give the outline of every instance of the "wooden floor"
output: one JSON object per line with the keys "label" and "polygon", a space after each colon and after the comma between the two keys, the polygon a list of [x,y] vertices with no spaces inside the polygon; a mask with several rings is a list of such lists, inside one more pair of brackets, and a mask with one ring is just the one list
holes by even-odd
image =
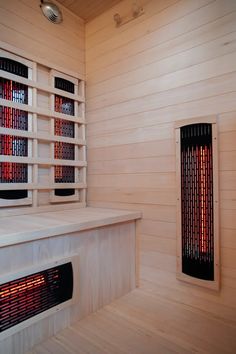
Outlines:
{"label": "wooden floor", "polygon": [[219,317],[211,315],[208,311],[204,311],[162,298],[155,292],[155,288],[140,285],[141,287],[86,318],[61,332],[56,336],[37,346],[29,354],[71,354],[75,353],[82,354],[131,354],[198,353],[213,353],[215,354],[236,353],[236,322],[228,322]]}

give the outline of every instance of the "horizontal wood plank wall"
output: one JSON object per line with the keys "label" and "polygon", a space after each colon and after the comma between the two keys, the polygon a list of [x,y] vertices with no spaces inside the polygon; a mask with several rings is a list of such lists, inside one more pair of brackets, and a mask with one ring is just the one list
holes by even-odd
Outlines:
{"label": "horizontal wood plank wall", "polygon": [[61,5],[59,5],[63,15],[63,21],[59,26],[48,21],[43,15],[39,7],[40,1],[36,0],[9,0],[11,1],[0,0],[0,30],[1,36],[0,40],[7,43],[28,53],[35,57],[36,61],[40,63],[40,59],[48,61],[51,65],[57,66],[63,69],[77,73],[82,80],[85,73],[84,40],[84,25],[83,21],[67,10]]}
{"label": "horizontal wood plank wall", "polygon": [[[236,224],[235,220],[236,204],[236,31],[236,0],[159,0],[141,1],[145,14],[123,26],[116,28],[112,17],[116,12],[123,16],[131,13],[132,0],[126,0],[86,25],[87,108],[88,170],[88,201],[90,206],[103,206],[107,207],[140,210],[144,213],[141,225],[141,281],[150,287],[155,287],[159,295],[203,309],[232,320],[236,313]],[[184,284],[176,280],[176,196],[174,123],[179,120],[208,115],[217,115],[219,135],[220,224],[221,260],[221,289],[219,293]]]}

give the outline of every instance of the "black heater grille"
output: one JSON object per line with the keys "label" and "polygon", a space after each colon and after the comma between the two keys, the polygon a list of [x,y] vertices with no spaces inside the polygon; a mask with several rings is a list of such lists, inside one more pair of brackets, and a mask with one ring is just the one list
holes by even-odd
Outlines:
{"label": "black heater grille", "polygon": [[0,285],[0,332],[1,332],[53,307],[66,301],[72,298],[73,288],[73,274],[71,262],[65,264],[14,280],[4,284]]}
{"label": "black heater grille", "polygon": [[72,166],[55,166],[55,183],[74,183],[75,179],[74,167]]}
{"label": "black heater grille", "polygon": [[18,163],[5,162],[1,162],[0,165],[0,183],[27,183],[28,177],[27,165],[26,164]]}
{"label": "black heater grille", "polygon": [[0,98],[8,100],[19,103],[26,104],[28,103],[28,89],[26,85],[9,80],[1,78],[0,81]]}
{"label": "black heater grille", "polygon": [[16,61],[4,57],[0,57],[0,69],[7,72],[20,76],[26,78],[28,78],[28,67],[25,65]]}
{"label": "black heater grille", "polygon": [[55,142],[54,145],[54,158],[56,159],[73,160],[74,160],[75,156],[74,155],[74,145],[69,143],[59,142]]}
{"label": "black heater grille", "polygon": [[[18,163],[2,162],[0,164],[0,183],[27,183],[28,179],[28,173],[27,164]],[[0,190],[0,198],[8,200],[12,200],[26,198],[27,196],[27,191],[23,190]]]}
{"label": "black heater grille", "polygon": [[[8,107],[0,106],[0,126],[6,128],[23,130],[28,131],[28,113],[21,110]],[[27,86],[11,80],[0,78],[0,98],[19,103],[28,104],[28,88]],[[0,163],[0,183],[28,183],[28,168],[27,164],[3,162],[5,163]],[[28,156],[28,139],[9,135],[0,135],[0,155],[17,156]],[[23,77],[28,79],[28,67],[20,63],[10,59],[2,57],[0,57],[0,69],[9,73]],[[27,190],[8,190],[4,191],[0,191],[0,198],[5,199],[18,199],[25,198],[29,195]]]}
{"label": "black heater grille", "polygon": [[[66,143],[62,142],[54,142],[54,159],[75,160],[75,148],[73,144]],[[55,166],[55,183],[74,183],[75,179],[75,168],[72,166]],[[59,119],[55,119],[54,124],[54,135],[59,136],[74,137],[74,122]],[[70,115],[74,115],[74,100],[61,96],[55,94],[55,111],[58,112]],[[75,93],[74,92],[75,87],[73,83],[67,80],[57,77],[55,79],[55,88],[71,93]],[[75,190],[70,188],[64,189],[55,189],[55,196],[69,196],[75,194]]]}
{"label": "black heater grille", "polygon": [[28,129],[28,113],[24,111],[18,109],[14,109],[14,108],[0,106],[0,126],[2,127],[14,129],[23,130],[27,131]]}
{"label": "black heater grille", "polygon": [[27,138],[25,138],[9,135],[0,135],[0,155],[19,156],[27,156],[28,154],[28,142]]}
{"label": "black heater grille", "polygon": [[182,218],[182,271],[186,274],[201,279],[210,280],[214,280],[214,241],[213,218],[213,170],[212,147],[212,129],[211,124],[195,124],[187,126],[181,128],[181,196]]}
{"label": "black heater grille", "polygon": [[61,113],[69,115],[74,116],[74,102],[73,100],[62,96],[56,95],[55,96],[55,111]]}
{"label": "black heater grille", "polygon": [[[74,183],[75,181],[75,170],[73,166],[55,166],[55,183]],[[74,195],[75,192],[74,189],[68,188],[66,189],[55,189],[55,195],[60,196],[67,196]]]}
{"label": "black heater grille", "polygon": [[74,95],[75,88],[74,84],[72,82],[59,77],[55,77],[55,88],[71,93],[73,93]]}
{"label": "black heater grille", "polygon": [[74,123],[72,122],[60,119],[54,119],[54,134],[58,136],[62,136],[74,138]]}

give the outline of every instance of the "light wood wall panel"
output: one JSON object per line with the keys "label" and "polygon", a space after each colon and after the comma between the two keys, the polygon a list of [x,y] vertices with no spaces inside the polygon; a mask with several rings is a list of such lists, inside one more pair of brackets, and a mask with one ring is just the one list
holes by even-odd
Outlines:
{"label": "light wood wall panel", "polygon": [[78,16],[82,17],[86,22],[87,22],[94,18],[98,16],[103,12],[110,8],[121,1],[122,0],[85,0],[87,1],[81,0],[68,0],[59,0],[57,1],[65,6],[66,6],[73,12]]}
{"label": "light wood wall panel", "polygon": [[[236,263],[235,242],[236,226],[235,222],[236,198],[236,64],[236,2],[232,0],[197,0],[155,0],[143,1],[144,15],[117,29],[114,25],[112,17],[115,11],[123,15],[130,11],[131,1],[126,0],[86,25],[87,100],[88,170],[88,203],[94,206],[140,210],[144,213],[141,225],[140,249],[141,255],[141,281],[148,287],[152,287],[161,296],[209,311],[215,315],[222,312],[224,318],[231,319],[236,307],[235,297]],[[176,213],[175,150],[174,125],[177,120],[213,115],[217,116],[219,150],[221,272],[221,289],[219,293],[211,293],[204,289],[182,283],[175,278],[176,266],[175,245]],[[209,305],[212,300],[214,305]]]}
{"label": "light wood wall panel", "polygon": [[40,1],[36,0],[12,0],[8,1],[0,0],[0,23],[1,41],[5,42],[30,54],[38,62],[46,60],[53,65],[77,74],[80,78],[84,78],[85,72],[84,24],[82,20],[60,5],[64,19],[62,23],[58,25],[51,23],[44,17],[39,6]]}

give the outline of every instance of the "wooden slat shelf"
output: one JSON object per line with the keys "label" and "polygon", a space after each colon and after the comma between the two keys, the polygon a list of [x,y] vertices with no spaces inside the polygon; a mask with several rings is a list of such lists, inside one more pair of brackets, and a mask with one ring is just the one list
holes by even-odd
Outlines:
{"label": "wooden slat shelf", "polygon": [[77,116],[66,115],[66,114],[55,112],[37,107],[35,107],[28,105],[20,103],[13,102],[5,99],[0,99],[0,106],[3,106],[17,109],[32,113],[39,114],[37,115],[53,118],[58,118],[73,122],[79,123],[81,124],[85,124],[85,121],[83,117]]}
{"label": "wooden slat shelf", "polygon": [[[20,46],[17,47],[5,41],[0,41],[0,48],[4,49],[8,53],[17,53],[22,58],[22,62],[27,60],[23,58],[27,58],[33,62],[36,62],[41,65],[45,67],[51,68],[52,67],[57,70],[57,71],[78,79],[79,80],[85,80],[85,76],[84,73],[77,69],[75,70],[71,70],[66,67],[68,66],[62,65],[57,65],[55,64],[55,60],[49,60],[45,57],[42,57],[42,55],[34,55],[32,52],[31,48],[28,50],[23,50],[18,47]],[[79,65],[79,61],[77,59],[77,65]],[[35,46],[35,41],[34,44]]]}
{"label": "wooden slat shelf", "polygon": [[30,215],[26,215],[2,217],[0,219],[0,247],[41,239],[79,231],[92,229],[95,228],[133,220],[141,218],[141,213],[137,211],[130,211],[95,208],[88,207],[72,210],[66,210],[42,213],[37,213]]}
{"label": "wooden slat shelf", "polygon": [[[37,190],[35,189],[42,190],[61,189],[68,188],[68,184],[67,183],[63,183],[45,184],[22,183],[10,183],[12,184],[5,183],[1,183],[1,190],[18,190],[16,189],[25,190]],[[69,188],[83,189],[88,187],[87,186],[85,183],[84,183],[70,183]]]}
{"label": "wooden slat shelf", "polygon": [[87,166],[87,162],[85,161],[66,160],[54,159],[33,158],[26,157],[12,156],[6,156],[0,155],[0,162],[22,163],[34,165],[33,164],[41,165],[60,166],[70,166],[83,167]]}
{"label": "wooden slat shelf", "polygon": [[0,70],[0,77],[10,80],[12,80],[28,86],[32,88],[36,88],[38,90],[63,96],[74,100],[80,102],[85,102],[85,98],[83,96],[70,93],[66,92],[67,91],[62,91],[51,86],[45,85],[32,80],[26,79],[10,73]]}
{"label": "wooden slat shelf", "polygon": [[45,133],[25,131],[20,130],[16,129],[4,128],[0,127],[0,134],[8,135],[12,135],[16,136],[23,137],[30,139],[36,139],[39,141],[56,141],[68,143],[80,146],[84,146],[86,145],[86,141],[82,139],[78,139],[60,136],[50,135]]}
{"label": "wooden slat shelf", "polygon": [[[10,148],[0,156],[0,163],[27,164],[19,166],[2,165],[2,167],[8,169],[6,173],[2,172],[2,182],[0,187],[3,191],[28,190],[28,194],[20,199],[0,197],[0,215],[4,213],[4,207],[9,208],[13,206],[23,209],[22,205],[31,205],[34,210],[43,205],[55,205],[55,203],[62,203],[75,202],[86,206],[86,169],[87,165],[86,158],[84,87],[84,82],[76,77],[73,77],[56,70],[52,67],[42,66],[36,62],[31,61],[0,49],[0,54],[7,63],[18,63],[27,67],[27,78],[13,70],[3,66],[0,72],[5,91],[0,99],[0,106],[6,107],[4,114],[6,121],[0,129],[0,134],[7,136],[2,138]],[[20,113],[27,116],[24,122],[26,128],[19,128],[8,122],[14,114],[18,118]],[[19,150],[21,145],[26,143],[23,139],[27,139],[26,152]],[[18,175],[13,175],[19,172],[18,168],[22,169],[24,176],[21,181]],[[26,112],[26,114],[13,111],[14,109]],[[63,190],[70,190],[71,195],[65,195],[69,192]],[[15,152],[15,145],[19,151]],[[57,86],[56,82],[61,82]],[[56,183],[61,181],[65,183]],[[14,150],[14,154],[10,150]]]}

